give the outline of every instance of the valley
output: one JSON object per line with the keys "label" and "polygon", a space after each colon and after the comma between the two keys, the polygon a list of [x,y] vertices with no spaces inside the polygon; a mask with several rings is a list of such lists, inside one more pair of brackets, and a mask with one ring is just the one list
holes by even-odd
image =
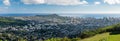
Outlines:
{"label": "valley", "polygon": [[[105,41],[103,40],[105,39],[101,40],[104,36],[104,32],[105,34],[105,35],[109,37],[109,36],[112,37],[112,36],[113,35],[108,35],[109,32],[111,34],[111,32],[115,31],[115,33],[112,33],[114,34],[119,32],[119,26],[120,28],[119,22],[120,24],[120,18],[118,17],[114,18],[116,17],[106,17],[100,18],[88,17],[84,18],[80,17],[81,18],[77,17],[66,17],[60,16],[56,14],[51,14],[49,15],[43,15],[27,16],[8,16],[4,17],[6,16],[2,17],[1,15],[0,20],[0,40],[17,41],[24,41],[22,40],[27,41],[39,41],[37,40],[42,41],[55,41],[53,40],[57,41],[60,40],[58,41],[62,41],[66,39],[66,41],[68,40],[71,41],[75,41],[79,40],[88,41],[86,40],[91,41],[96,41],[100,39],[100,41]],[[96,40],[92,39],[96,37],[99,37],[98,39],[96,38]],[[93,38],[87,39],[85,39],[90,37],[94,37]],[[103,36],[102,38],[101,35],[98,34],[102,34]],[[108,32],[107,34],[105,33]]]}

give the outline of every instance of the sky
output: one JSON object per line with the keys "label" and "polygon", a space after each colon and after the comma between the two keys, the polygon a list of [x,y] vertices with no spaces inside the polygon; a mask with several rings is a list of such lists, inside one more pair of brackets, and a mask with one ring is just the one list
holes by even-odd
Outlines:
{"label": "sky", "polygon": [[73,14],[77,13],[76,14],[86,13],[89,14],[87,13],[91,14],[95,14],[93,13],[97,14],[95,13],[101,14],[105,14],[106,12],[106,14],[110,13],[119,14],[120,12],[120,0],[0,0],[0,14],[5,13],[63,13],[61,14],[69,13]]}

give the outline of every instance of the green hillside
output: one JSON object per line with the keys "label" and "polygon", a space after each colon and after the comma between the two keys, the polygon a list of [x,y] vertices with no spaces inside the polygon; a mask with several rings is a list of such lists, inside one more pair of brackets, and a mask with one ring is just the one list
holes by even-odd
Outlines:
{"label": "green hillside", "polygon": [[120,41],[120,34],[116,34],[118,35],[111,35],[109,36],[107,41]]}
{"label": "green hillside", "polygon": [[86,38],[79,41],[107,41],[107,37],[109,37],[109,33],[101,33],[103,34],[98,34],[92,37]]}
{"label": "green hillside", "polygon": [[120,34],[114,35],[110,35],[110,33],[102,33],[104,34],[99,34],[89,38],[85,38],[85,39],[79,41],[120,41]]}
{"label": "green hillside", "polygon": [[[104,34],[98,34],[94,36],[87,38],[86,38],[80,41],[120,41],[119,37],[120,39],[120,24],[116,24],[116,25],[109,26],[102,28],[95,30],[97,31],[92,31],[92,32],[102,33]],[[106,34],[106,32],[107,32],[107,33]],[[90,32],[91,32],[91,31],[90,31]]]}
{"label": "green hillside", "polygon": [[23,26],[21,25],[26,25],[30,22],[28,21],[19,20],[15,19],[3,17],[0,17],[0,26],[5,26],[9,25],[9,26],[13,25],[12,26],[14,25],[18,25]]}
{"label": "green hillside", "polygon": [[11,23],[16,21],[6,18],[4,18],[0,17],[0,22],[4,22]]}

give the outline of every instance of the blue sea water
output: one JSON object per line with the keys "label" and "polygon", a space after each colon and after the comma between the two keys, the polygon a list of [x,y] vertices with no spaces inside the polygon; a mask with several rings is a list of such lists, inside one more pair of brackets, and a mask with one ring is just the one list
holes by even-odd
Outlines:
{"label": "blue sea water", "polygon": [[0,16],[34,16],[36,14],[0,14]]}

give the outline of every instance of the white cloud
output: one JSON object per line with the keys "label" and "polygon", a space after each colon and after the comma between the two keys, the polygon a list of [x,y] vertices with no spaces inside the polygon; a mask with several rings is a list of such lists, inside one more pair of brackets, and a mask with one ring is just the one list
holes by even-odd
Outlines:
{"label": "white cloud", "polygon": [[20,0],[25,4],[44,4],[42,3],[46,4],[59,5],[77,5],[84,4],[88,4],[88,2],[86,1],[74,0]]}
{"label": "white cloud", "polygon": [[43,4],[44,2],[44,0],[20,0],[25,4]]}
{"label": "white cloud", "polygon": [[101,2],[96,2],[93,4],[97,5],[101,4]]}
{"label": "white cloud", "polygon": [[8,0],[3,0],[4,5],[9,6],[10,6],[10,1]]}
{"label": "white cloud", "polygon": [[87,4],[89,3],[85,1],[75,0],[45,0],[47,4],[51,4],[58,5],[76,5],[83,4]]}
{"label": "white cloud", "polygon": [[115,4],[120,4],[120,0],[104,0],[104,3],[107,3],[112,5]]}

